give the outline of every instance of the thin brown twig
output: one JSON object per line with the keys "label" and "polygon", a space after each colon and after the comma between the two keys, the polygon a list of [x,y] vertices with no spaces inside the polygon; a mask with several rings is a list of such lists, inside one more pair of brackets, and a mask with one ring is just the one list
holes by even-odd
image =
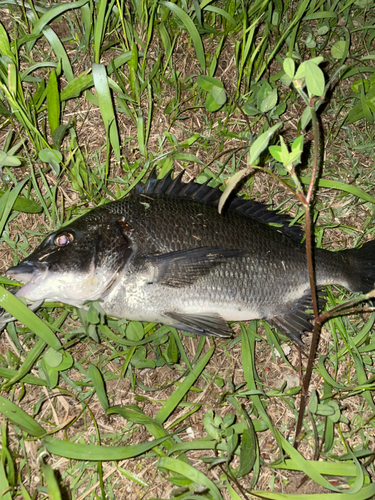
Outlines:
{"label": "thin brown twig", "polygon": [[298,438],[301,431],[307,395],[310,383],[319,336],[321,324],[318,320],[319,316],[318,302],[317,298],[313,257],[313,240],[311,211],[310,211],[315,183],[318,171],[319,151],[319,132],[318,123],[314,107],[314,100],[309,101],[306,95],[301,89],[297,89],[300,94],[306,103],[310,108],[312,116],[313,132],[314,137],[313,166],[309,187],[306,198],[301,192],[300,198],[305,209],[306,254],[307,260],[309,279],[315,321],[306,371],[302,387],[299,414],[295,434],[294,447],[298,448]]}

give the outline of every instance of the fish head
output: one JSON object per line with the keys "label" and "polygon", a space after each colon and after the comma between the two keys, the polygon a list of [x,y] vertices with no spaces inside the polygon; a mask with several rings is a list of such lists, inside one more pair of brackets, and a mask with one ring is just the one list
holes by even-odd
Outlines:
{"label": "fish head", "polygon": [[34,301],[41,299],[59,301],[76,306],[81,306],[85,301],[103,299],[113,288],[121,272],[130,261],[133,251],[130,237],[131,229],[123,217],[111,213],[103,207],[95,209],[60,229],[48,235],[35,251],[18,265],[11,268],[6,272],[7,276],[25,284],[15,295]]}

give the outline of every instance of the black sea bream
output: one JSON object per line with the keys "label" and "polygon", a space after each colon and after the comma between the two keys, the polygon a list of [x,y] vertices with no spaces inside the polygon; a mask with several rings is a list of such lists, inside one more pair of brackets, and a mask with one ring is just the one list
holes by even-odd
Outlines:
{"label": "black sea bream", "polygon": [[[118,318],[161,323],[198,334],[228,336],[232,331],[226,322],[265,318],[301,345],[301,332],[311,330],[310,316],[304,311],[312,306],[303,236],[299,228],[289,226],[288,218],[271,211],[257,202],[234,198],[221,216],[216,208],[222,191],[193,182],[182,183],[182,174],[173,180],[170,174],[158,181],[153,173],[146,183],[138,185],[129,196],[96,208],[49,235],[33,253],[17,266],[10,268],[5,274],[26,284],[15,295],[35,301],[42,299],[59,301],[79,307],[86,301],[102,300],[101,305],[108,315]],[[353,291],[369,292],[375,286],[375,240],[358,249],[331,252],[321,249],[314,249],[315,271],[317,285],[339,284]]]}

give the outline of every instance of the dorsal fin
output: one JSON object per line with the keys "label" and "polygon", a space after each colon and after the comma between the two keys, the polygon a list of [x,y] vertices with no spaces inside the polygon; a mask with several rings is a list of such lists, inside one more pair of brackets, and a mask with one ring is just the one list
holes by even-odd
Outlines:
{"label": "dorsal fin", "polygon": [[[174,197],[186,197],[202,203],[208,203],[214,205],[218,205],[222,193],[220,186],[214,187],[209,186],[210,179],[202,184],[198,184],[194,179],[186,183],[181,180],[185,171],[182,171],[174,180],[171,175],[174,170],[170,170],[161,180],[157,178],[155,167],[144,184],[138,184],[133,191],[134,194],[152,195],[153,194],[162,195],[162,194]],[[238,197],[233,197],[230,202],[226,204],[226,210],[234,210],[244,215],[268,224],[279,224],[278,230],[291,237],[301,242],[304,236],[301,226],[297,224],[291,226],[292,218],[288,215],[282,214],[272,210],[265,204],[252,200],[248,200]]]}

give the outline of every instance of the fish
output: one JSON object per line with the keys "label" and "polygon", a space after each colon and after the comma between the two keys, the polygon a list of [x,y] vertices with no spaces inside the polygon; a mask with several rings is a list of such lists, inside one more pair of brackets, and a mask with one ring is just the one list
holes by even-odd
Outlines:
{"label": "fish", "polygon": [[[145,183],[140,183],[124,198],[98,206],[48,235],[36,249],[19,264],[7,270],[6,276],[24,284],[15,295],[31,301],[58,301],[78,307],[86,307],[90,301],[99,301],[106,314],[111,317],[164,324],[194,334],[230,337],[233,332],[228,322],[265,319],[297,344],[305,346],[301,335],[312,331],[311,298],[304,234],[300,226],[291,224],[291,217],[271,210],[265,205],[254,200],[233,196],[227,203],[222,213],[218,214],[218,205],[222,192],[220,188],[181,179],[184,172],[175,177],[170,173],[158,180],[155,169]],[[340,285],[353,292],[368,293],[375,286],[375,241],[369,241],[360,248],[335,251],[313,248],[316,286]]]}

